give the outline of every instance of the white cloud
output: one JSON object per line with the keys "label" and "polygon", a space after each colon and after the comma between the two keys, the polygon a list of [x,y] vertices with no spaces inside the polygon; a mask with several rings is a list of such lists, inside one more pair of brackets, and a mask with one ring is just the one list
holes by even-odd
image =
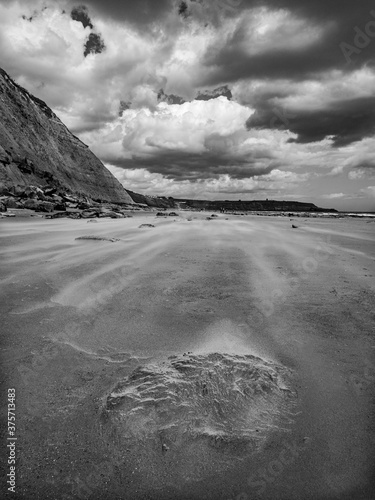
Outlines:
{"label": "white cloud", "polygon": [[342,198],[346,196],[344,193],[330,193],[332,194],[322,195],[321,198],[326,199],[335,199]]}

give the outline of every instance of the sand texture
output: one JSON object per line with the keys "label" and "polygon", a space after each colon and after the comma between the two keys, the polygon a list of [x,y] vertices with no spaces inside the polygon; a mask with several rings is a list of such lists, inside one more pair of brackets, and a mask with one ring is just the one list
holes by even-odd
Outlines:
{"label": "sand texture", "polygon": [[[2,394],[10,387],[16,388],[17,472],[16,499],[102,499],[313,500],[374,499],[375,427],[374,399],[375,367],[375,223],[367,219],[315,219],[222,215],[205,220],[209,213],[179,211],[179,216],[163,217],[142,213],[123,219],[99,219],[95,225],[83,220],[13,218],[0,221],[1,334]],[[4,478],[8,467],[4,462],[2,473]]]}

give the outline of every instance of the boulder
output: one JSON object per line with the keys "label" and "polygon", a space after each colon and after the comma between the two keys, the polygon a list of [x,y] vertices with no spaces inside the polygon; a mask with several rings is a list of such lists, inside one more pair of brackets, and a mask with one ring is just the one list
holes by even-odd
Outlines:
{"label": "boulder", "polygon": [[78,203],[78,208],[82,210],[86,210],[92,207],[92,206],[89,202],[83,201],[82,201]]}
{"label": "boulder", "polygon": [[53,207],[55,209],[53,210],[60,211],[66,211],[66,207],[64,203],[55,203]]}
{"label": "boulder", "polygon": [[43,201],[39,201],[35,199],[29,199],[24,202],[23,203],[24,208],[44,212],[51,212],[54,210],[54,206],[52,203]]}
{"label": "boulder", "polygon": [[20,204],[12,197],[9,197],[2,200],[2,201],[8,209],[9,208],[18,208]]}
{"label": "boulder", "polygon": [[23,202],[24,209],[25,208],[33,210],[37,210],[39,205],[39,202],[35,199],[29,199]]}
{"label": "boulder", "polygon": [[[57,190],[57,188],[52,186],[45,186],[43,189],[44,194],[47,196],[55,196],[55,194]],[[59,197],[59,201],[62,201],[62,199],[63,198]]]}
{"label": "boulder", "polygon": [[93,210],[89,211],[83,211],[81,215],[83,219],[84,218],[91,218],[98,217],[98,213],[96,211],[92,211]]}
{"label": "boulder", "polygon": [[110,211],[106,211],[106,212],[99,213],[98,216],[102,218],[104,217],[115,218],[124,218],[124,215],[117,212]]}

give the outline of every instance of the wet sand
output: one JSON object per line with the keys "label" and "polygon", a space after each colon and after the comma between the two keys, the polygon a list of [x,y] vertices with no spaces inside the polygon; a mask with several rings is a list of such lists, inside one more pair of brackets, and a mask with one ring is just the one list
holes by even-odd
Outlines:
{"label": "wet sand", "polygon": [[[10,387],[16,388],[17,442],[17,498],[34,499],[277,499],[374,499],[375,418],[374,407],[375,357],[375,222],[355,219],[296,219],[269,217],[219,215],[215,220],[205,220],[206,214],[180,212],[181,216],[164,218],[142,213],[128,219],[103,220],[91,224],[84,220],[17,219],[0,221],[2,344],[2,395]],[[237,401],[241,411],[249,411],[245,434],[261,432],[246,448],[241,434],[237,448],[227,436],[233,436],[233,414],[218,414],[214,439],[190,437],[185,428],[165,447],[162,438],[159,445],[145,437],[152,427],[146,422],[140,439],[122,437],[128,417],[122,405],[116,417],[103,418],[110,396],[118,385],[127,388],[139,365],[151,371],[155,391],[160,377],[169,391],[169,381],[176,382],[175,371],[168,381],[160,371],[172,355],[182,360],[185,352],[202,371],[210,353],[220,353],[235,366],[254,357],[262,363],[262,377],[267,378],[264,366],[283,374],[279,386],[263,385],[262,403],[253,397]],[[159,412],[157,422],[165,424],[171,411]],[[215,388],[232,380],[226,370]],[[288,390],[288,400],[282,401],[278,389]],[[78,239],[83,236],[97,236],[108,240]],[[217,439],[218,428],[224,428],[224,438]],[[194,402],[199,401],[198,393],[190,389]],[[194,372],[197,381],[205,372]],[[150,412],[155,409],[155,398],[150,404]],[[138,227],[147,222],[156,227]],[[135,397],[142,398],[137,387]]]}

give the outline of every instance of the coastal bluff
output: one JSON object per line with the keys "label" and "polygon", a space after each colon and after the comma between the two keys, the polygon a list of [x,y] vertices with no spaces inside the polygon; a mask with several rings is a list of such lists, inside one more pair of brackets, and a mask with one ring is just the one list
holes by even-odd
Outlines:
{"label": "coastal bluff", "polygon": [[121,184],[105,167],[83,142],[73,135],[46,103],[31,94],[15,82],[4,70],[0,68],[0,185],[7,189],[16,186],[35,186],[41,188],[47,185],[62,189],[75,195],[83,196],[96,201],[120,204],[134,204],[133,200]]}

